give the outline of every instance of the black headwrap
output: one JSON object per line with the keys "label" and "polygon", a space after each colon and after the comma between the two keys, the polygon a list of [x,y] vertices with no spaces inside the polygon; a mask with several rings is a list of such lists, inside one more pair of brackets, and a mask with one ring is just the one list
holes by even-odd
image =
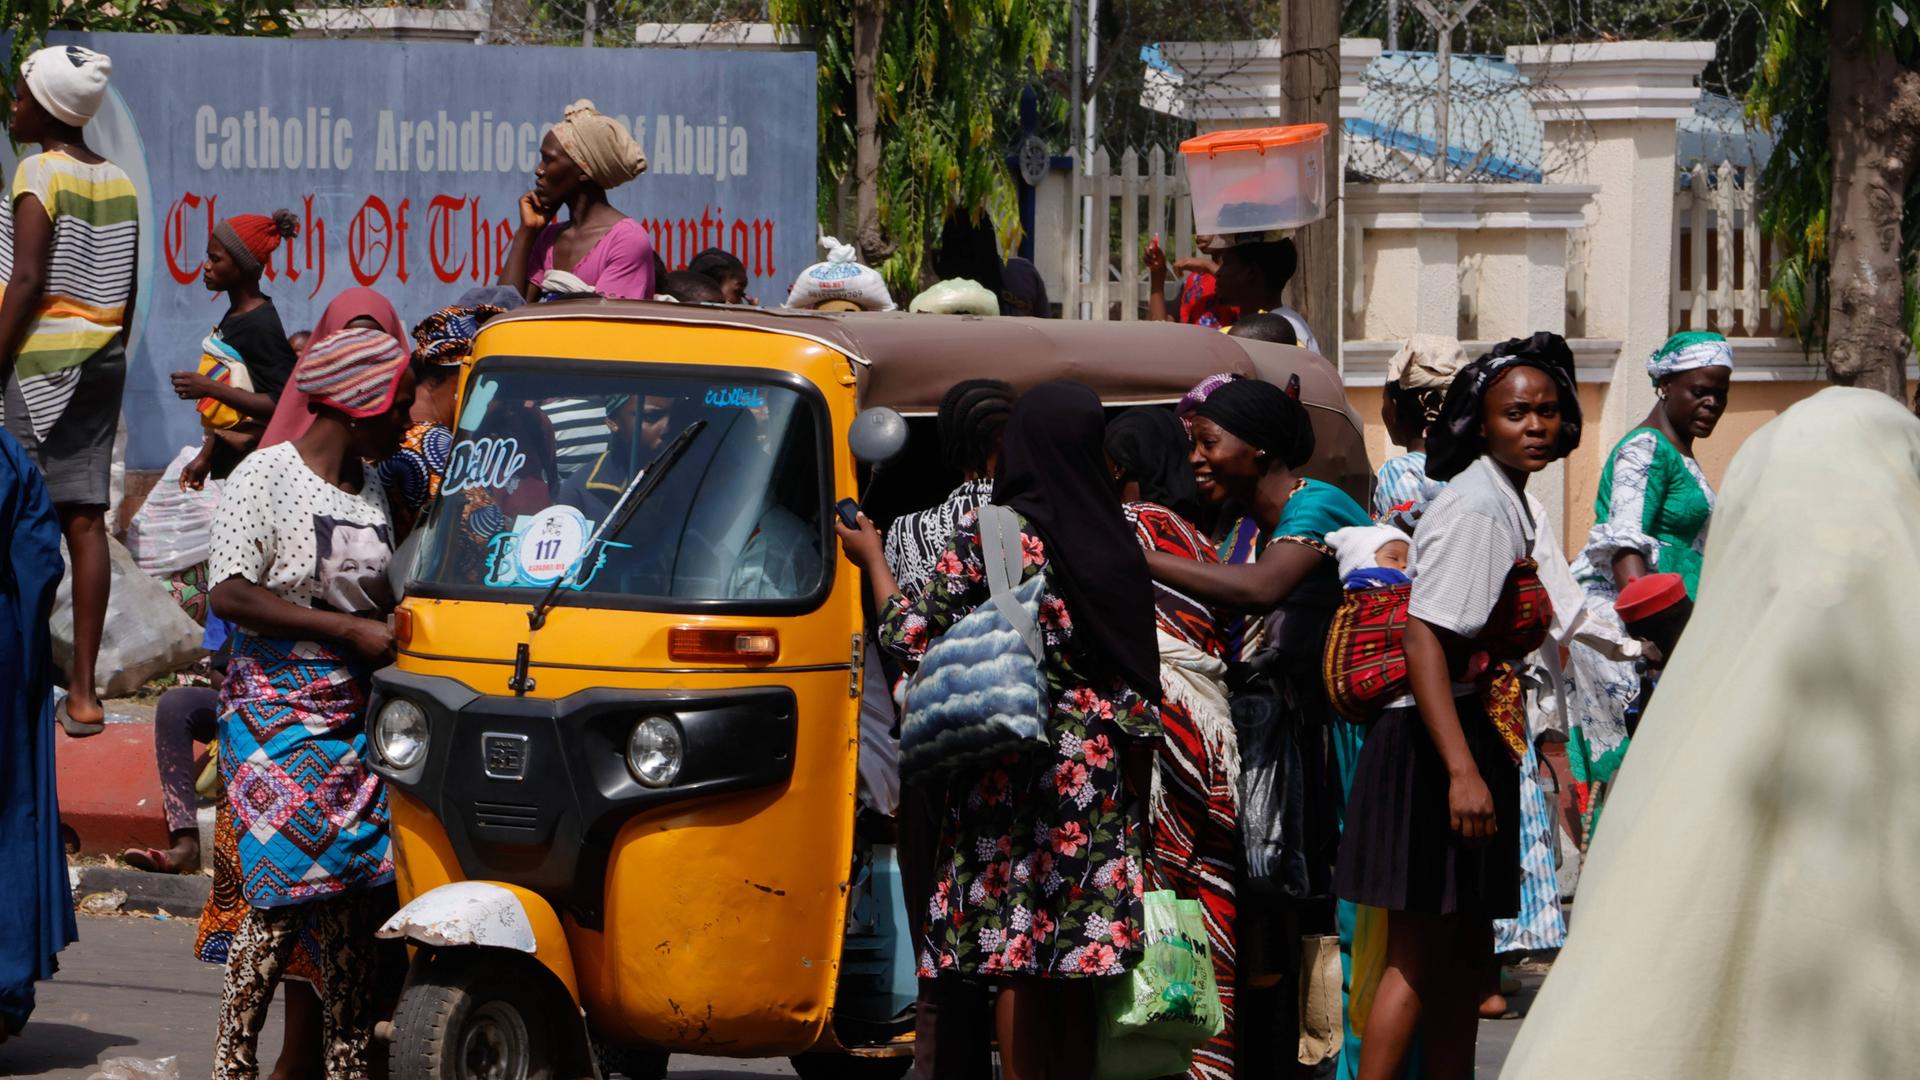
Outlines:
{"label": "black headwrap", "polygon": [[1003,315],[1045,318],[1052,317],[1050,302],[1044,281],[1033,263],[1023,258],[1016,257],[1006,261],[1003,273],[1003,288],[1000,298]]}
{"label": "black headwrap", "polygon": [[1115,499],[1103,451],[1105,417],[1096,393],[1080,383],[1055,382],[1038,385],[1020,397],[1005,428],[992,501],[1021,513],[1046,545],[1052,583],[1064,597],[1081,647],[1080,655],[1120,677],[1145,696],[1157,700],[1160,690],[1153,589],[1145,558]]}
{"label": "black headwrap", "polygon": [[1543,330],[1526,339],[1513,338],[1494,346],[1491,351],[1459,370],[1450,385],[1439,416],[1429,427],[1427,474],[1433,480],[1450,481],[1486,451],[1483,411],[1485,394],[1502,374],[1517,366],[1532,367],[1547,373],[1558,387],[1562,420],[1557,454],[1562,458],[1580,445],[1582,414],[1576,386],[1573,357],[1563,337]]}
{"label": "black headwrap", "polygon": [[1311,459],[1315,445],[1310,415],[1297,399],[1279,387],[1263,381],[1248,379],[1228,383],[1216,389],[1191,415],[1209,419],[1237,438],[1276,457],[1290,469],[1299,469]]}
{"label": "black headwrap", "polygon": [[1004,381],[989,379],[969,379],[954,384],[943,397],[937,415],[937,429],[944,459],[948,467],[956,471],[972,470],[984,473],[995,443],[1005,425],[1014,405],[1016,394],[1012,386]]}
{"label": "black headwrap", "polygon": [[1181,422],[1167,409],[1145,405],[1122,412],[1107,425],[1105,451],[1124,471],[1126,476],[1140,483],[1142,499],[1171,509],[1191,522],[1198,519],[1200,507],[1199,494],[1189,459],[1191,443]]}

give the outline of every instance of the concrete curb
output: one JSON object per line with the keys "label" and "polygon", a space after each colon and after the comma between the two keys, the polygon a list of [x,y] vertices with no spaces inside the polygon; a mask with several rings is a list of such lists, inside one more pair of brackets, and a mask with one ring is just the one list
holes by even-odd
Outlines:
{"label": "concrete curb", "polygon": [[159,874],[124,868],[93,866],[82,868],[78,893],[81,898],[93,893],[120,890],[126,893],[127,899],[120,911],[153,913],[164,908],[171,917],[197,919],[210,894],[212,878],[204,874]]}
{"label": "concrete curb", "polygon": [[55,734],[57,789],[62,823],[75,834],[82,854],[116,856],[129,847],[166,847],[170,844],[154,750],[152,709],[114,700],[108,704],[109,712],[128,715],[129,722],[111,723],[98,735],[77,739]]}

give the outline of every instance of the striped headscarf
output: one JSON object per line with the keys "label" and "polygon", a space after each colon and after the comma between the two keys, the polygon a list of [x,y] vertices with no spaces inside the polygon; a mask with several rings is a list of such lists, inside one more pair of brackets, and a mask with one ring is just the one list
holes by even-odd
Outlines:
{"label": "striped headscarf", "polygon": [[1649,375],[1655,386],[1676,374],[1713,366],[1733,367],[1733,351],[1726,338],[1718,333],[1706,331],[1691,331],[1675,334],[1649,357],[1647,367]]}
{"label": "striped headscarf", "polygon": [[1191,433],[1191,417],[1194,411],[1216,391],[1231,382],[1241,380],[1246,377],[1236,373],[1224,372],[1207,376],[1187,392],[1176,406],[1175,415]]}
{"label": "striped headscarf", "polygon": [[313,404],[325,406],[355,418],[382,414],[391,407],[401,378],[408,370],[408,354],[390,334],[374,329],[344,329],[312,344],[294,369],[293,383]]}
{"label": "striped headscarf", "polygon": [[502,313],[503,309],[485,304],[468,307],[449,306],[428,316],[413,328],[412,335],[416,345],[415,356],[419,363],[426,366],[457,366],[471,354],[474,338],[481,324],[491,317]]}

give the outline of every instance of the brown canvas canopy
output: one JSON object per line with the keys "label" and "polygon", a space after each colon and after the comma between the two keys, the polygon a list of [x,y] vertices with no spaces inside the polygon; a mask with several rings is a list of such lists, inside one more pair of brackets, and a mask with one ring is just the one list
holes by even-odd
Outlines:
{"label": "brown canvas canopy", "polygon": [[1317,449],[1305,473],[1341,487],[1366,506],[1372,479],[1359,418],[1348,403],[1337,371],[1323,357],[1303,349],[1238,338],[1201,328],[1171,323],[1081,321],[894,313],[841,313],[593,300],[533,306],[499,319],[582,318],[713,324],[785,334],[814,340],[854,359],[858,370],[858,400],[861,407],[888,406],[908,415],[932,415],[949,386],[962,378],[999,378],[1021,390],[1049,380],[1075,380],[1093,387],[1108,405],[1173,403],[1202,378],[1217,372],[1235,372],[1284,386],[1293,374],[1301,379],[1301,398],[1313,418]]}

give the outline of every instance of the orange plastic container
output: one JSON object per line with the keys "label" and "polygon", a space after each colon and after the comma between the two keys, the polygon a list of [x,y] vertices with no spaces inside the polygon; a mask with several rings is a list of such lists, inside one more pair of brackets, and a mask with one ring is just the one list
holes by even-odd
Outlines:
{"label": "orange plastic container", "polygon": [[1328,125],[1313,124],[1216,132],[1184,141],[1178,149],[1185,155],[1192,201],[1195,232],[1205,235],[1231,234],[1297,227],[1322,218],[1326,205],[1325,157]]}

